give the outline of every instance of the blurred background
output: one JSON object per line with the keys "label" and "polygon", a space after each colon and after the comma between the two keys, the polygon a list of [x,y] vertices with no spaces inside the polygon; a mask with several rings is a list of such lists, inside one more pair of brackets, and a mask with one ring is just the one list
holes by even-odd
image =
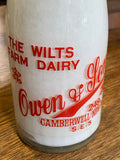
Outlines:
{"label": "blurred background", "polygon": [[120,28],[120,0],[107,0],[108,6],[109,20],[109,28],[112,29],[116,28]]}
{"label": "blurred background", "polygon": [[[7,50],[5,36],[5,19],[6,5],[6,1],[8,0],[0,0],[0,88],[2,88],[9,84],[10,82],[10,78],[9,65],[8,61]],[[109,21],[109,27],[110,31],[112,29],[120,28],[120,0],[107,0],[108,5]]]}

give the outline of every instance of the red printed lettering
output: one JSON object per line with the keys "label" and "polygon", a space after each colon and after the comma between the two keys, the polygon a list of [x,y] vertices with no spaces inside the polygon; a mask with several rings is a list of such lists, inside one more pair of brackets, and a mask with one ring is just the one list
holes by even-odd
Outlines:
{"label": "red printed lettering", "polygon": [[74,61],[71,61],[73,65],[75,71],[77,68],[78,63],[79,65],[80,60],[77,60],[76,64]]}
{"label": "red printed lettering", "polygon": [[61,58],[62,56],[62,50],[64,50],[66,48],[56,47],[55,50],[58,50],[58,58]]}
{"label": "red printed lettering", "polygon": [[[44,47],[40,47],[40,48],[37,46],[35,46],[31,45],[33,56],[36,56],[41,57],[42,52],[43,48]],[[46,58],[46,48],[44,48],[44,55]]]}
{"label": "red printed lettering", "polygon": [[49,47],[37,46],[31,45],[32,52],[34,57],[38,57],[49,58],[61,58],[65,56],[67,58],[72,58],[74,55],[74,48],[72,47],[66,47],[68,48],[60,47],[54,47],[56,48]]}
{"label": "red printed lettering", "polygon": [[81,96],[84,90],[84,88],[83,90],[84,86],[85,85],[81,84],[78,89],[78,92],[77,89],[70,89],[69,93],[69,97],[75,102],[79,102],[81,100]]}
{"label": "red printed lettering", "polygon": [[42,126],[57,127],[69,127],[77,125],[75,126],[79,125],[82,125],[83,123],[87,123],[85,124],[90,125],[90,117],[89,113],[86,114],[78,117],[67,119],[54,119],[50,118],[52,119],[40,118],[40,123]]}
{"label": "red printed lettering", "polygon": [[64,71],[66,67],[68,71],[69,69],[70,71],[70,62],[68,61],[63,61],[62,64],[62,70]]}
{"label": "red printed lettering", "polygon": [[105,66],[105,59],[102,65],[100,65],[100,57],[97,57],[95,61],[95,63],[91,63],[88,67],[87,73],[87,77],[88,77],[90,81],[88,83],[87,88],[88,92],[92,92],[95,88],[96,83],[98,83],[102,80],[104,76]]}
{"label": "red printed lettering", "polygon": [[24,53],[23,49],[24,43],[16,40],[14,39],[10,36],[9,37],[9,42],[10,46],[12,49],[17,51],[21,53]]}
{"label": "red printed lettering", "polygon": [[21,55],[20,55],[12,50],[8,47],[8,52],[10,56],[13,60],[19,64],[24,65],[27,67],[28,67],[28,57],[24,57]]}
{"label": "red printed lettering", "polygon": [[62,71],[69,70],[67,71],[74,69],[72,70],[76,70],[78,65],[80,61],[79,59],[77,62],[71,61],[64,61],[58,62],[60,61],[54,62],[55,61],[50,61],[46,63],[46,62],[41,60],[37,60],[37,69],[42,70],[44,70],[51,71],[49,70],[54,71]]}
{"label": "red printed lettering", "polygon": [[25,90],[24,89],[20,89],[19,94],[19,102],[20,110],[23,116],[27,116],[28,115],[28,111],[30,115],[33,116],[40,116],[42,112],[45,114],[51,114],[52,112],[54,113],[58,111],[56,110],[63,110],[65,107],[65,101],[64,103],[62,95],[58,95],[57,97],[52,97],[51,99],[45,98],[43,102],[43,105],[40,100],[30,101],[27,99],[27,94]]}
{"label": "red printed lettering", "polygon": [[46,66],[45,62],[40,60],[38,60],[37,63],[37,69],[41,70],[45,70]]}
{"label": "red printed lettering", "polygon": [[56,71],[56,69],[54,65],[54,62],[51,61],[48,66],[47,70],[52,70]]}
{"label": "red printed lettering", "polygon": [[67,52],[66,58],[72,58],[74,55],[74,51],[73,53],[74,48],[73,47],[69,47],[67,48],[66,49],[66,54]]}

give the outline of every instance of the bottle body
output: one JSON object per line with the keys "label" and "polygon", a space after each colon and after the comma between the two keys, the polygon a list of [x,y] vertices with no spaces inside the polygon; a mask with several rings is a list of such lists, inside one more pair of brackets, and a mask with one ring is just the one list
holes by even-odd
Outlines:
{"label": "bottle body", "polygon": [[[100,122],[101,112],[102,91],[105,66],[105,61],[107,49],[108,28],[107,19],[107,9],[105,0],[93,0],[84,2],[80,0],[76,0],[75,2],[69,1],[57,0],[47,1],[39,0],[35,3],[31,0],[27,2],[15,0],[8,1],[7,13],[8,35],[8,52],[10,60],[12,79],[13,98],[14,98],[15,113],[19,134],[23,135],[24,139],[28,139],[36,144],[55,148],[71,146],[82,142],[91,137],[98,127]],[[24,6],[26,2],[28,6]]]}

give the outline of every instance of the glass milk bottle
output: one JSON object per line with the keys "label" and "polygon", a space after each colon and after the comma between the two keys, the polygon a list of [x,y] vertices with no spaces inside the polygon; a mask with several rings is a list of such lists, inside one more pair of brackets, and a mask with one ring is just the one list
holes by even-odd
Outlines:
{"label": "glass milk bottle", "polygon": [[11,74],[12,78],[12,87],[14,103],[15,114],[18,134],[24,142],[42,151],[49,152],[69,152],[77,149],[89,142],[99,127],[101,114],[101,107],[106,56],[108,35],[108,20],[106,0],[35,0],[8,0],[7,5],[7,23],[8,53],[10,61]]}

